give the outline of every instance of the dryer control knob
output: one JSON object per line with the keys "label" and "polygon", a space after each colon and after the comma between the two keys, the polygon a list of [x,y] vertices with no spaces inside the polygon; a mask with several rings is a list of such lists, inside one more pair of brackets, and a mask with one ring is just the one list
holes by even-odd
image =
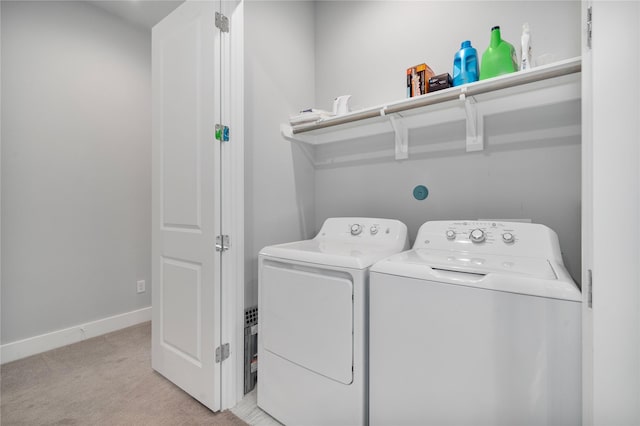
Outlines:
{"label": "dryer control knob", "polygon": [[353,224],[351,227],[351,235],[355,236],[359,235],[362,231],[362,226],[359,224]]}
{"label": "dryer control knob", "polygon": [[515,241],[515,237],[512,233],[508,232],[506,232],[502,234],[503,241],[506,243],[512,243]]}
{"label": "dryer control knob", "polygon": [[456,238],[456,234],[455,231],[451,230],[447,230],[446,232],[446,236],[448,240],[454,240]]}
{"label": "dryer control knob", "polygon": [[378,225],[374,225],[370,227],[370,233],[371,235],[375,235],[377,234],[379,230],[379,226]]}
{"label": "dryer control knob", "polygon": [[485,241],[486,235],[484,231],[480,229],[475,229],[471,231],[469,238],[475,243],[480,243],[484,241]]}

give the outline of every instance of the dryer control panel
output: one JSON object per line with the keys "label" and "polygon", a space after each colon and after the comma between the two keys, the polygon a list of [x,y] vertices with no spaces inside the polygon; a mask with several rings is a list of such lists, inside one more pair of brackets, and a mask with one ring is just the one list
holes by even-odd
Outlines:
{"label": "dryer control panel", "polygon": [[457,221],[432,221],[424,223],[419,231],[413,248],[418,248],[463,250],[476,253],[496,253],[520,256],[532,256],[548,258],[561,258],[558,239],[554,231],[544,225],[518,222],[494,221],[461,220]]}
{"label": "dryer control panel", "polygon": [[338,218],[329,218],[324,223],[316,238],[323,240],[342,240],[367,242],[381,241],[400,241],[404,242],[407,238],[407,230],[406,225],[397,220],[377,218],[347,217],[342,217]]}

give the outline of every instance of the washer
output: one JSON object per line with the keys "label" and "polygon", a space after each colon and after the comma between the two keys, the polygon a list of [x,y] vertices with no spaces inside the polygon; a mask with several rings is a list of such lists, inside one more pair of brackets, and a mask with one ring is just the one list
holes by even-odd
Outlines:
{"label": "washer", "polygon": [[369,267],[377,261],[408,248],[407,227],[398,220],[362,218],[331,218],[326,220],[317,236],[314,239],[267,247],[259,253],[259,307],[258,380],[257,401],[259,407],[281,422],[288,425],[361,425],[367,423],[367,307]]}
{"label": "washer", "polygon": [[413,249],[380,261],[370,269],[370,419],[372,425],[581,425],[581,293],[563,265],[557,235],[549,228],[539,224],[480,221],[435,221],[422,224]]}

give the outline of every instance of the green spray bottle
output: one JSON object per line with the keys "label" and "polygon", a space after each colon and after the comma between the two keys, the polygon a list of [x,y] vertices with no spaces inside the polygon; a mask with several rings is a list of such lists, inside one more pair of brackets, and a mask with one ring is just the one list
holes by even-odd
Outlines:
{"label": "green spray bottle", "polygon": [[501,39],[500,26],[494,26],[491,30],[491,38],[490,45],[483,54],[480,69],[480,80],[491,78],[500,75],[514,72],[518,70],[516,52],[513,46],[506,41]]}

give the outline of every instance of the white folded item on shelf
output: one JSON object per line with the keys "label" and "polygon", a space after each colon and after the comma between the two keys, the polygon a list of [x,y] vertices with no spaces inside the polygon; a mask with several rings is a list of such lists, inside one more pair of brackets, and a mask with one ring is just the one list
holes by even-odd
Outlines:
{"label": "white folded item on shelf", "polygon": [[331,117],[335,115],[327,111],[316,109],[311,108],[300,112],[300,113],[293,115],[289,116],[289,121],[291,125],[297,125],[315,122],[327,118]]}

